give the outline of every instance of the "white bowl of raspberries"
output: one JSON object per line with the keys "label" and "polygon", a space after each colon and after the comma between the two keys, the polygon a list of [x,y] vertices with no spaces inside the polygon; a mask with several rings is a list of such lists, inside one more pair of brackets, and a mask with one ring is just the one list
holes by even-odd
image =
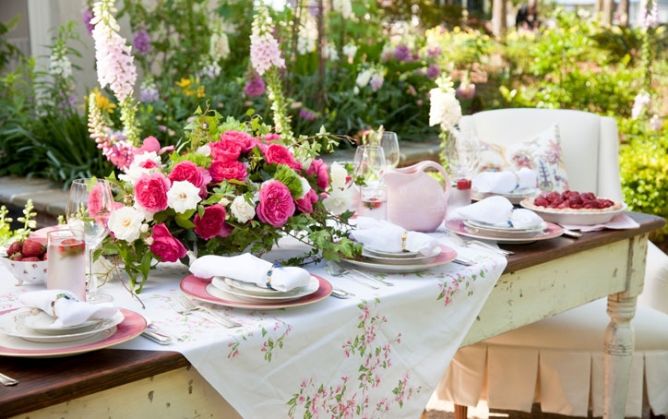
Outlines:
{"label": "white bowl of raspberries", "polygon": [[6,256],[0,258],[5,266],[16,279],[19,285],[24,283],[33,284],[46,284],[47,270],[48,265],[46,247],[40,241],[29,239],[13,241],[6,250]]}
{"label": "white bowl of raspberries", "polygon": [[556,192],[543,193],[533,198],[524,199],[520,204],[525,208],[532,210],[537,213],[546,221],[562,224],[579,225],[587,225],[604,224],[625,210],[625,204],[604,198],[598,197],[593,193],[589,192],[564,191],[560,193]]}

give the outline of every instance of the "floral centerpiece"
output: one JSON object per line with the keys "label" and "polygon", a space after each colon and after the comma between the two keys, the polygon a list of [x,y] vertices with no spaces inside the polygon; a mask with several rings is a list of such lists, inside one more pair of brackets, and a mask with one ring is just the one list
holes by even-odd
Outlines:
{"label": "floral centerpiece", "polygon": [[[299,263],[320,258],[337,259],[342,256],[351,257],[361,252],[359,246],[347,238],[350,198],[348,168],[338,164],[328,167],[317,155],[324,150],[331,150],[337,139],[322,130],[313,137],[295,137],[291,131],[283,100],[278,71],[284,63],[272,34],[272,24],[264,6],[258,8],[251,38],[251,60],[257,74],[266,76],[271,96],[275,132],[257,116],[244,121],[221,117],[218,113],[198,110],[189,120],[185,136],[176,147],[161,147],[157,139],[149,137],[139,144],[135,116],[137,104],[132,95],[136,72],[129,44],[119,35],[112,0],[103,0],[94,4],[94,34],[100,86],[111,90],[117,98],[123,130],[115,131],[112,127],[112,108],[100,106],[106,96],[100,91],[93,92],[88,101],[90,134],[104,154],[118,169],[109,179],[114,184],[117,207],[109,214],[108,225],[111,234],[103,246],[103,252],[117,254],[122,260],[134,291],[140,292],[155,261],[173,262],[185,259],[190,251],[196,255],[237,253],[248,251],[257,254],[268,252],[283,236],[290,236],[309,245],[308,253],[286,262]],[[94,188],[89,203],[89,211],[94,218],[99,208]]]}

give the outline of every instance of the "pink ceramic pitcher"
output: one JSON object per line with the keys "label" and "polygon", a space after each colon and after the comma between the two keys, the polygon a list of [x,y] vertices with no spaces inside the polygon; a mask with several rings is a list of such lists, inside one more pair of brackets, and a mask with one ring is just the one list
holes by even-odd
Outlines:
{"label": "pink ceramic pitcher", "polygon": [[[439,164],[432,161],[423,161],[411,166],[389,171],[384,176],[384,180],[387,187],[387,207],[388,220],[408,230],[428,232],[436,230],[443,221],[446,213],[447,196],[449,185],[445,169]],[[444,187],[435,179],[423,171],[429,168],[437,170],[445,178]]]}

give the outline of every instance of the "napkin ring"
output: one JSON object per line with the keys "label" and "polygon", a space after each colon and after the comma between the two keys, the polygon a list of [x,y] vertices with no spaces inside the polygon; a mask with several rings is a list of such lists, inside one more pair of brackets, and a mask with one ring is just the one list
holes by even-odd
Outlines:
{"label": "napkin ring", "polygon": [[280,263],[273,263],[269,270],[267,271],[266,276],[266,282],[265,284],[267,289],[274,289],[271,284],[272,274],[273,276],[273,271],[275,268],[279,268],[281,267]]}
{"label": "napkin ring", "polygon": [[401,236],[401,250],[403,251],[407,251],[407,244],[408,232],[406,231],[404,231]]}
{"label": "napkin ring", "polygon": [[59,299],[63,299],[72,300],[74,299],[68,294],[64,293],[57,293],[55,297],[51,302],[50,305],[51,307],[52,317],[57,318],[57,316],[55,312],[55,304]]}

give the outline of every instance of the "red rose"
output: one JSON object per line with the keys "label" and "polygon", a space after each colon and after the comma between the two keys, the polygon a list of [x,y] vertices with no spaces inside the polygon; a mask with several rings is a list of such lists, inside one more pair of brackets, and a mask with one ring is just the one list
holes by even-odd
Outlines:
{"label": "red rose", "polygon": [[174,262],[182,258],[186,255],[186,249],[182,243],[178,239],[174,238],[164,223],[153,226],[152,235],[152,243],[150,246],[150,250],[160,261],[167,262]]}
{"label": "red rose", "polygon": [[184,161],[175,165],[169,175],[169,179],[173,182],[180,181],[187,181],[197,187],[202,187],[204,183],[204,175],[201,169],[197,165],[192,162],[188,161]]}
{"label": "red rose", "polygon": [[209,144],[210,150],[211,155],[214,161],[220,160],[229,161],[237,160],[241,155],[243,146],[239,142],[227,140],[221,140]]}
{"label": "red rose", "polygon": [[310,189],[308,193],[301,199],[295,201],[296,203],[297,209],[303,213],[307,214],[311,214],[313,211],[313,206],[318,200],[318,196],[313,189]]}
{"label": "red rose", "polygon": [[241,151],[245,153],[252,149],[255,145],[256,141],[252,136],[244,132],[238,131],[228,131],[220,135],[219,139],[223,142],[228,141],[234,142],[240,145],[242,150]]}
{"label": "red rose", "polygon": [[238,161],[228,161],[218,160],[213,162],[209,168],[209,172],[214,182],[220,182],[224,180],[228,180],[235,179],[243,182],[247,176],[247,170],[245,165]]}
{"label": "red rose", "polygon": [[275,227],[282,227],[295,212],[295,205],[288,187],[279,181],[275,180],[270,180],[263,183],[260,189],[259,198],[259,203],[257,207],[257,214],[260,220]]}
{"label": "red rose", "polygon": [[288,148],[282,145],[278,144],[270,144],[263,151],[267,163],[272,164],[283,164],[288,166],[296,170],[300,170],[301,166],[296,160]]}
{"label": "red rose", "polygon": [[206,240],[208,240],[214,237],[227,237],[231,232],[231,227],[225,223],[226,213],[225,207],[219,204],[215,204],[205,208],[203,216],[195,215],[194,222],[195,226],[194,230],[197,235]]}
{"label": "red rose", "polygon": [[155,173],[151,174],[143,174],[135,186],[135,200],[142,208],[151,213],[155,213],[166,209],[168,205],[167,198],[167,192],[170,186],[170,181],[163,175],[159,173]]}
{"label": "red rose", "polygon": [[311,164],[307,171],[307,175],[316,175],[317,179],[317,186],[321,189],[326,191],[329,186],[329,177],[328,168],[325,162],[319,159],[314,159]]}

